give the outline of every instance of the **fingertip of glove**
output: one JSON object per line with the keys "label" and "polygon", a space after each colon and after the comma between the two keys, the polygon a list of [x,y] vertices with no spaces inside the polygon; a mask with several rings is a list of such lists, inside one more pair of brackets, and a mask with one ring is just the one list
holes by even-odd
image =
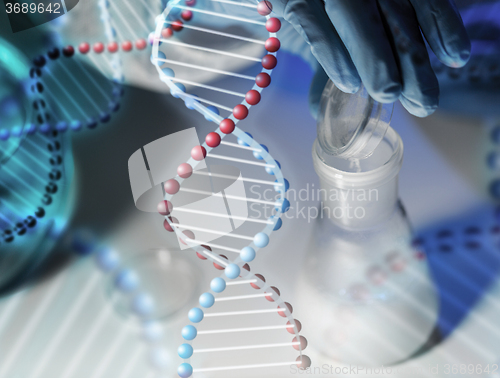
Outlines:
{"label": "fingertip of glove", "polygon": [[389,103],[397,101],[401,94],[402,90],[402,85],[398,83],[394,83],[389,85],[382,89],[371,91],[374,93],[369,92],[372,97],[377,101],[381,103]]}
{"label": "fingertip of glove", "polygon": [[357,93],[360,89],[362,84],[361,79],[357,73],[355,72],[348,75],[342,75],[344,76],[332,75],[330,76],[338,89],[345,93],[352,94]]}
{"label": "fingertip of glove", "polygon": [[443,64],[453,68],[459,68],[465,66],[469,60],[471,55],[471,44],[469,39],[462,38],[461,40],[457,42],[453,45],[447,47],[447,49],[443,49],[441,52],[436,54]]}
{"label": "fingertip of glove", "polygon": [[460,60],[465,63],[464,64],[468,62],[470,57],[471,53],[470,49],[467,50],[465,50],[460,53]]}
{"label": "fingertip of glove", "polygon": [[424,118],[431,115],[438,109],[438,104],[437,100],[434,104],[426,105],[418,104],[408,99],[401,95],[400,102],[408,112],[413,115],[420,118]]}
{"label": "fingertip of glove", "polygon": [[451,58],[447,65],[453,68],[460,68],[464,66],[468,63],[471,54],[470,50],[462,50],[464,51],[460,52],[458,56],[454,58]]}
{"label": "fingertip of glove", "polygon": [[336,87],[344,93],[353,94],[358,92],[360,88],[360,85],[352,84],[335,83]]}
{"label": "fingertip of glove", "polygon": [[415,116],[420,118],[424,118],[429,116],[433,114],[437,109],[437,105],[436,107],[432,107],[418,108],[413,109],[412,111],[408,110],[410,113],[411,114]]}

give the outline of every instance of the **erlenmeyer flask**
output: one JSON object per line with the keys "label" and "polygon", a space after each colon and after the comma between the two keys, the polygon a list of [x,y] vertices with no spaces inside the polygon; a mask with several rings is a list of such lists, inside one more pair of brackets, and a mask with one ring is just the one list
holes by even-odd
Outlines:
{"label": "erlenmeyer flask", "polygon": [[298,305],[308,309],[304,313],[311,328],[310,343],[326,356],[343,362],[376,366],[398,362],[417,352],[429,339],[437,321],[438,301],[424,256],[412,246],[412,234],[410,224],[398,196],[398,175],[403,161],[403,145],[400,137],[388,124],[393,105],[378,104],[368,97],[363,89],[356,95],[343,94],[330,83],[326,86],[318,128],[318,138],[312,151],[315,169],[320,178],[322,199],[320,215],[316,221],[310,251],[298,285]]}

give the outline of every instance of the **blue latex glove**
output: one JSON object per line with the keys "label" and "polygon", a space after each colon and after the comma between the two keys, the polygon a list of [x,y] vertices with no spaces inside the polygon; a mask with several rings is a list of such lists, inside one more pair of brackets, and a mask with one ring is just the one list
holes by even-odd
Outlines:
{"label": "blue latex glove", "polygon": [[[393,102],[399,99],[408,111],[417,116],[424,117],[434,112],[438,105],[439,97],[439,88],[437,79],[431,67],[422,32],[436,56],[445,64],[454,67],[460,67],[466,64],[470,55],[470,42],[458,11],[452,0],[272,0],[273,10],[294,26],[311,47],[312,52],[326,73],[341,90],[350,93],[356,92],[362,80],[371,97],[380,102]],[[312,86],[311,99],[313,114],[317,111],[317,101],[327,78],[320,68]]]}

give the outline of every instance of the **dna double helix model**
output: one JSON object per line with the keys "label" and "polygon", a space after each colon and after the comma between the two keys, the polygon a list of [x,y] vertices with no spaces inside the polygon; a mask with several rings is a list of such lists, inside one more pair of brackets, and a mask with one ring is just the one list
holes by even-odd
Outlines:
{"label": "dna double helix model", "polygon": [[[250,110],[262,100],[262,91],[271,84],[271,74],[277,63],[276,53],[281,46],[276,34],[281,26],[279,19],[271,16],[272,6],[269,2],[225,1],[220,0],[200,2],[175,0],[169,2],[163,13],[157,18],[151,61],[156,67],[160,78],[169,88],[172,95],[184,101],[185,105],[217,125],[217,129],[207,133],[203,144],[193,146],[188,160],[177,167],[177,176],[163,183],[164,199],[158,204],[158,211],[164,218],[164,228],[178,237],[180,244],[192,248],[201,260],[209,260],[222,274],[211,281],[209,290],[200,296],[199,305],[188,312],[189,323],[182,330],[183,343],[179,346],[178,354],[184,361],[178,368],[179,377],[185,378],[201,373],[234,376],[234,370],[248,370],[251,376],[279,367],[295,365],[303,369],[310,366],[311,361],[303,352],[307,345],[306,339],[300,334],[303,325],[292,317],[293,307],[282,300],[278,288],[269,285],[261,274],[252,274],[249,265],[269,243],[271,234],[282,227],[281,217],[291,206],[285,195],[290,185],[283,175],[280,164],[270,153],[268,148],[238,127],[238,123],[248,117]],[[260,207],[259,217],[244,217],[234,214],[176,206],[176,201],[183,192],[222,197],[227,201],[241,201]],[[214,180],[234,180],[274,189],[279,199],[274,201],[203,190],[189,184],[196,175],[205,175]],[[209,169],[195,169],[213,159],[226,161],[239,168],[243,175],[222,173]],[[236,33],[220,26],[228,19],[251,26],[252,33]],[[235,67],[234,59],[260,63],[260,67],[251,66],[248,74],[236,73],[226,67]],[[235,40],[240,46],[244,43],[253,56],[234,52]],[[186,213],[195,213],[200,223],[186,225]],[[229,220],[232,224],[232,230],[223,233],[216,225]],[[211,74],[211,86],[195,80]],[[200,61],[193,52],[203,52],[207,58]],[[227,254],[218,254],[214,250],[220,250]],[[265,41],[254,36],[265,36]],[[217,238],[217,244],[210,241]]]}
{"label": "dna double helix model", "polygon": [[[0,202],[0,223],[5,248],[13,248],[18,250],[33,242],[32,240],[22,240],[22,236],[36,236],[35,228],[42,223],[52,223],[68,196],[67,189],[72,176],[72,160],[69,137],[65,135],[67,131],[79,132],[82,128],[93,129],[100,123],[108,123],[113,112],[118,111],[123,90],[123,75],[120,56],[116,54],[104,55],[104,43],[95,43],[92,55],[88,43],[83,43],[78,47],[79,57],[75,58],[76,49],[72,46],[48,49],[47,53],[34,58],[31,67],[27,67],[27,63],[20,65],[25,74],[17,78],[21,88],[19,96],[23,104],[25,117],[16,124],[10,128],[5,128],[0,131],[0,141],[3,151],[11,151],[3,154],[1,165],[2,175],[0,183],[2,195]],[[104,22],[109,53],[116,52],[113,31],[109,22]],[[110,19],[107,8],[102,6],[102,19]],[[144,48],[147,43],[137,43],[138,48]],[[111,77],[111,81],[101,79]]]}

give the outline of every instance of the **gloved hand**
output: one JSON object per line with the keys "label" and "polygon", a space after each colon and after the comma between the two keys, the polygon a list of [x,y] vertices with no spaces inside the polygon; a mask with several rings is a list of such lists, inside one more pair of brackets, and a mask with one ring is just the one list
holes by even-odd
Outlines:
{"label": "gloved hand", "polygon": [[271,0],[273,11],[291,23],[310,45],[312,52],[324,70],[319,69],[312,86],[311,99],[313,114],[317,109],[317,104],[328,75],[340,90],[350,93],[356,92],[362,81],[370,95],[379,102],[393,102],[399,99],[403,105],[410,113],[420,117],[424,117],[434,112],[438,105],[439,97],[439,89],[438,82],[431,67],[422,32],[433,51],[442,62],[451,67],[460,67],[466,64],[470,55],[470,42],[458,11],[452,0]]}

